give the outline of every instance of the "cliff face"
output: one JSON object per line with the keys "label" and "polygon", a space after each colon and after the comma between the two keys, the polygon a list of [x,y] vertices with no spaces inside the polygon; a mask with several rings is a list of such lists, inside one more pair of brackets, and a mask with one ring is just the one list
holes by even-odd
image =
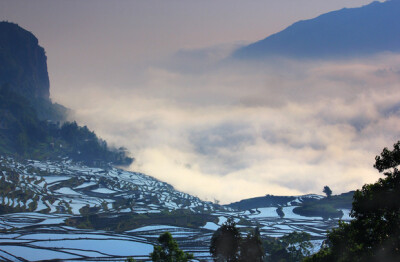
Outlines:
{"label": "cliff face", "polygon": [[7,22],[0,22],[0,85],[9,85],[11,89],[29,99],[35,98],[37,99],[49,101],[49,81],[45,51],[38,43],[38,39],[31,33],[15,24]]}

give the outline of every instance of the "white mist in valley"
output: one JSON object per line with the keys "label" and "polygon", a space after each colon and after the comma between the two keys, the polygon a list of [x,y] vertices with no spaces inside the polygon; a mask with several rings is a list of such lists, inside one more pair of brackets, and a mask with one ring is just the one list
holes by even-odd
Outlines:
{"label": "white mist in valley", "polygon": [[266,194],[291,195],[310,193],[321,193],[323,186],[328,185],[336,194],[359,188],[364,184],[375,181],[380,176],[372,167],[375,155],[379,154],[384,146],[389,146],[397,141],[400,129],[399,112],[400,90],[398,86],[400,78],[400,55],[386,54],[360,59],[332,61],[307,61],[280,59],[265,63],[234,62],[225,60],[219,63],[215,55],[220,52],[195,51],[178,54],[167,61],[138,69],[132,79],[124,83],[112,85],[99,82],[57,91],[56,99],[74,110],[73,118],[86,125],[112,144],[127,147],[136,161],[128,169],[142,172],[172,184],[176,189],[210,200],[217,199],[224,203]]}
{"label": "white mist in valley", "polygon": [[13,21],[35,34],[47,52],[52,100],[75,110],[72,118],[93,130],[110,144],[127,147],[136,160],[129,169],[142,172],[170,183],[178,189],[209,200],[219,199],[223,203],[266,194],[287,195],[310,193],[321,193],[323,186],[329,185],[334,194],[358,188],[365,183],[374,181],[380,176],[372,167],[375,155],[398,140],[399,128],[398,105],[399,97],[399,55],[387,54],[358,60],[342,61],[313,61],[267,60],[265,64],[239,63],[224,59],[240,44],[254,42],[284,29],[292,23],[345,7],[357,7],[370,3],[370,0],[352,0],[256,1],[250,4],[238,0],[204,1],[120,1],[116,4],[106,0],[77,2],[73,1],[19,1],[5,0],[0,3],[0,16],[5,20]]}

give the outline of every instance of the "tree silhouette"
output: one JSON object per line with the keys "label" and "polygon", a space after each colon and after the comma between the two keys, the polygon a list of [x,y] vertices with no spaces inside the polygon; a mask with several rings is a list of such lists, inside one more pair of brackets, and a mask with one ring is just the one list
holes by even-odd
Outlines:
{"label": "tree silhouette", "polygon": [[322,192],[326,194],[327,198],[330,198],[332,194],[332,190],[328,187],[330,186],[324,186],[323,191]]}
{"label": "tree silhouette", "polygon": [[245,239],[242,240],[240,246],[240,261],[243,262],[262,262],[264,257],[264,252],[261,238],[258,226],[253,232],[249,233],[248,234]]}
{"label": "tree silhouette", "polygon": [[354,194],[351,215],[354,219],[349,223],[340,222],[338,228],[328,233],[329,247],[322,250],[306,261],[394,261],[400,261],[400,173],[397,168],[400,164],[400,141],[394,145],[392,152],[385,147],[380,155],[375,158],[376,161],[374,166],[380,173],[384,172],[385,178],[380,178],[376,183],[364,185],[361,190],[357,190]]}
{"label": "tree silhouette", "polygon": [[193,258],[193,255],[188,253],[183,252],[179,247],[177,243],[169,232],[165,232],[159,236],[158,240],[160,244],[155,246],[154,247],[153,251],[150,255],[152,259],[152,261],[167,262],[185,262]]}
{"label": "tree silhouette", "polygon": [[224,261],[229,262],[238,261],[239,257],[239,248],[241,237],[239,231],[236,227],[236,223],[230,218],[214,233],[211,240],[210,251],[215,261],[221,262]]}
{"label": "tree silhouette", "polygon": [[291,258],[291,261],[301,261],[305,256],[310,255],[310,249],[313,247],[310,241],[311,235],[307,233],[303,232],[292,231],[294,232],[284,235],[281,239],[283,243],[284,243],[287,250],[290,258]]}

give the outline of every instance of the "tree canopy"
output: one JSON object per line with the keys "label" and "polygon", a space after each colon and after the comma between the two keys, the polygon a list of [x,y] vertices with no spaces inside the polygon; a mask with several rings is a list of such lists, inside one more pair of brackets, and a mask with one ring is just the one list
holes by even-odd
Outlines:
{"label": "tree canopy", "polygon": [[242,239],[239,231],[233,219],[229,218],[217,231],[215,231],[211,239],[210,252],[212,254],[214,261],[221,262],[231,262],[235,261],[246,262],[259,262],[263,261],[264,257],[264,251],[259,229],[257,228],[253,231],[249,232],[246,237]]}
{"label": "tree canopy", "polygon": [[260,233],[258,226],[255,230],[247,234],[246,238],[243,239],[240,244],[240,261],[258,262],[262,262],[264,257],[264,251],[260,234]]}
{"label": "tree canopy", "polygon": [[84,162],[85,164],[94,165],[99,162],[112,163],[119,165],[129,165],[134,160],[126,155],[126,150],[121,150],[108,147],[106,142],[98,137],[94,132],[89,130],[86,126],[81,127],[75,122],[64,122],[61,126],[59,122],[45,121],[39,119],[37,111],[30,104],[28,99],[15,92],[7,85],[0,86],[0,153],[24,157],[34,159],[43,159],[63,157],[66,156],[74,160]]}
{"label": "tree canopy", "polygon": [[380,173],[384,172],[385,178],[380,178],[376,183],[364,185],[361,190],[357,190],[354,194],[351,215],[354,219],[350,223],[340,222],[338,228],[334,229],[328,233],[328,241],[329,247],[322,250],[308,259],[308,261],[400,261],[400,173],[397,168],[400,164],[400,141],[394,145],[394,150],[384,148],[381,154],[375,158],[376,161],[374,166]]}
{"label": "tree canopy", "polygon": [[323,190],[323,194],[324,192],[328,198],[330,198],[332,194],[332,191],[329,186],[324,186]]}
{"label": "tree canopy", "polygon": [[239,248],[241,237],[239,231],[236,226],[236,223],[230,217],[222,226],[215,231],[211,239],[210,251],[215,261],[228,261],[226,262],[238,261],[239,257]]}
{"label": "tree canopy", "polygon": [[268,237],[264,240],[264,247],[267,254],[264,261],[269,262],[277,262],[275,261],[284,262],[294,262],[301,261],[306,256],[310,254],[310,250],[313,246],[310,241],[311,236],[307,233],[303,232],[297,232],[296,231],[286,234],[280,238],[276,238]]}
{"label": "tree canopy", "polygon": [[167,262],[185,262],[193,258],[193,254],[186,253],[180,249],[176,241],[169,232],[165,232],[159,236],[158,240],[160,244],[155,246],[153,251],[150,255],[152,259],[152,261]]}

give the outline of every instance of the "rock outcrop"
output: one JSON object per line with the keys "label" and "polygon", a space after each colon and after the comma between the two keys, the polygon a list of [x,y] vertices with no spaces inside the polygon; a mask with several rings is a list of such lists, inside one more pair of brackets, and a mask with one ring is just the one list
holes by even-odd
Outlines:
{"label": "rock outcrop", "polygon": [[8,85],[16,92],[29,99],[35,98],[40,99],[49,100],[49,80],[47,68],[47,58],[44,49],[38,43],[38,39],[30,32],[13,23],[5,22],[0,22],[0,86],[4,85]]}

